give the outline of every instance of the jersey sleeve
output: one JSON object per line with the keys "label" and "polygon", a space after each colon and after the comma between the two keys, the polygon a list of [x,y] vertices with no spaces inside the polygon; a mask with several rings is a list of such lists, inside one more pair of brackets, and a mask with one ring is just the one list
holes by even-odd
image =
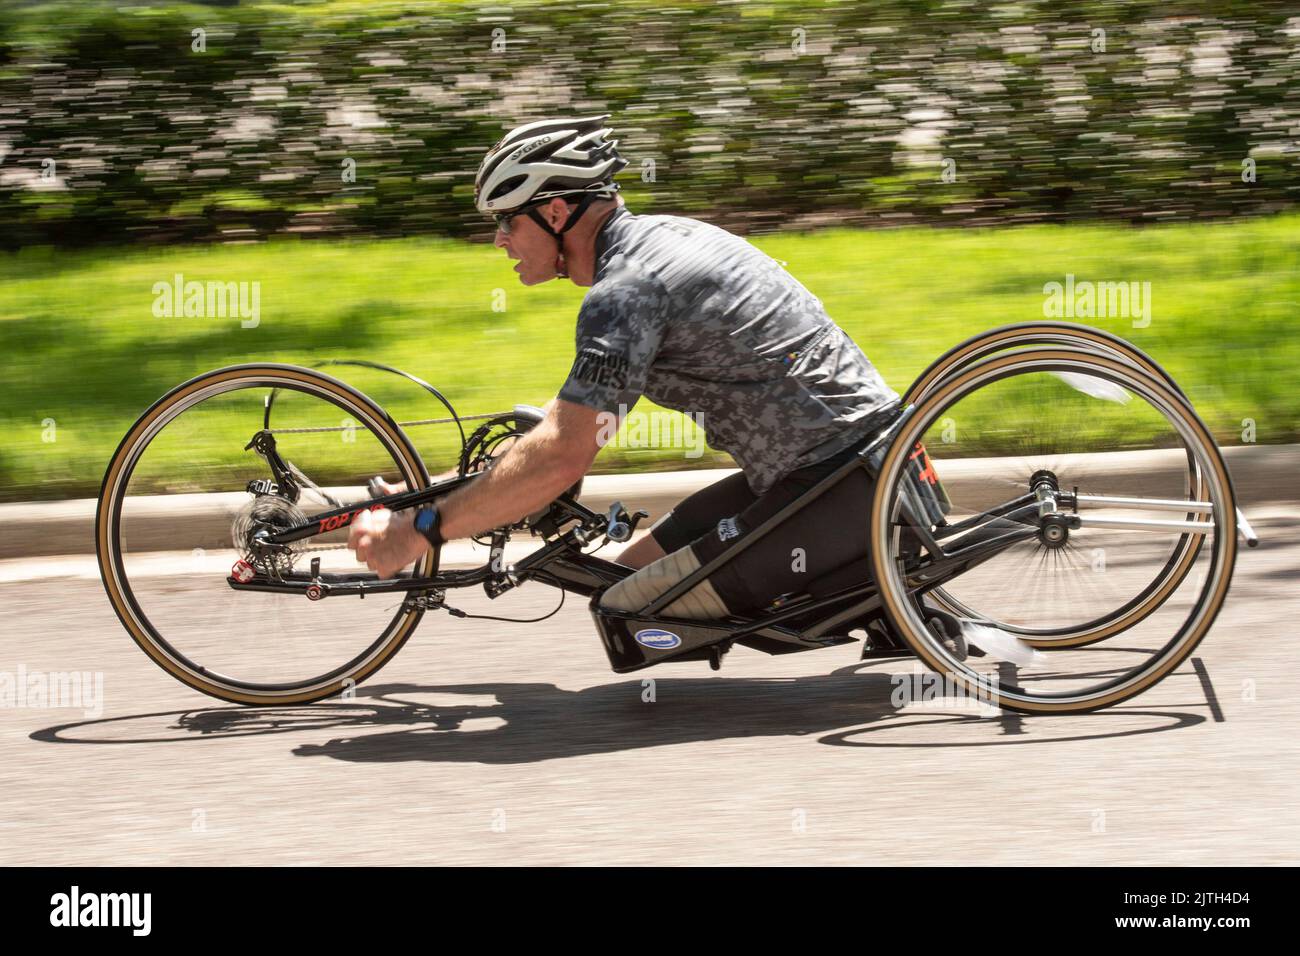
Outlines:
{"label": "jersey sleeve", "polygon": [[558,394],[559,398],[601,411],[620,415],[631,409],[645,389],[648,374],[665,337],[669,312],[667,295],[660,280],[650,275],[610,275],[592,288],[582,303],[577,322],[576,356],[567,379]]}

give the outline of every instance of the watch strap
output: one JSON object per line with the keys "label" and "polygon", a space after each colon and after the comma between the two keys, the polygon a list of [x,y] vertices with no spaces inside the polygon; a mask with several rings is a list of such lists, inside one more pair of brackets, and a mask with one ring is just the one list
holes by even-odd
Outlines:
{"label": "watch strap", "polygon": [[446,541],[441,532],[441,514],[436,505],[431,504],[422,507],[415,513],[414,528],[435,547],[439,546]]}

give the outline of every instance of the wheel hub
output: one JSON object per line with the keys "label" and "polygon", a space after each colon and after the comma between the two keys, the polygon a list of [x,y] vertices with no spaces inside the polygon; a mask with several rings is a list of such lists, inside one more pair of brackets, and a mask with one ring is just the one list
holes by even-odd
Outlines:
{"label": "wheel hub", "polygon": [[1051,549],[1062,549],[1068,542],[1071,523],[1070,518],[1059,511],[1059,482],[1054,472],[1044,469],[1035,472],[1031,475],[1029,484],[1032,493],[1038,502],[1039,524],[1039,539],[1042,545]]}
{"label": "wheel hub", "polygon": [[1051,549],[1059,549],[1065,546],[1069,538],[1069,520],[1066,515],[1056,513],[1046,515],[1041,519],[1039,537],[1042,544]]}

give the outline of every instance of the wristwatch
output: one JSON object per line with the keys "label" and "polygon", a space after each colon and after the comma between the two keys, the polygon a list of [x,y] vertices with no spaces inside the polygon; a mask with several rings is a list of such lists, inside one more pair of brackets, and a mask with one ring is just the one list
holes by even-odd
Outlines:
{"label": "wristwatch", "polygon": [[441,515],[436,505],[431,504],[420,508],[416,513],[414,521],[414,527],[421,535],[427,539],[432,546],[437,547],[444,543],[445,539],[441,533]]}

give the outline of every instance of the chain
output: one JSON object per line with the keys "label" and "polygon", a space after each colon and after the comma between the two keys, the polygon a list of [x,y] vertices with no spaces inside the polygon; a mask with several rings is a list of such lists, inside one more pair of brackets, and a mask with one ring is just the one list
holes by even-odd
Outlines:
{"label": "chain", "polygon": [[[345,426],[314,427],[292,428],[281,428],[271,429],[271,434],[294,434],[336,432],[346,431],[357,426]],[[396,423],[402,427],[409,427],[425,425],[454,423],[457,419],[447,418],[427,419],[407,421]],[[509,412],[497,412],[459,417],[461,422],[479,420],[484,420],[510,414]]]}
{"label": "chain", "polygon": [[335,544],[333,545],[323,545],[300,548],[294,548],[293,553],[295,556],[304,554],[331,551],[344,550],[348,548],[348,544]]}

